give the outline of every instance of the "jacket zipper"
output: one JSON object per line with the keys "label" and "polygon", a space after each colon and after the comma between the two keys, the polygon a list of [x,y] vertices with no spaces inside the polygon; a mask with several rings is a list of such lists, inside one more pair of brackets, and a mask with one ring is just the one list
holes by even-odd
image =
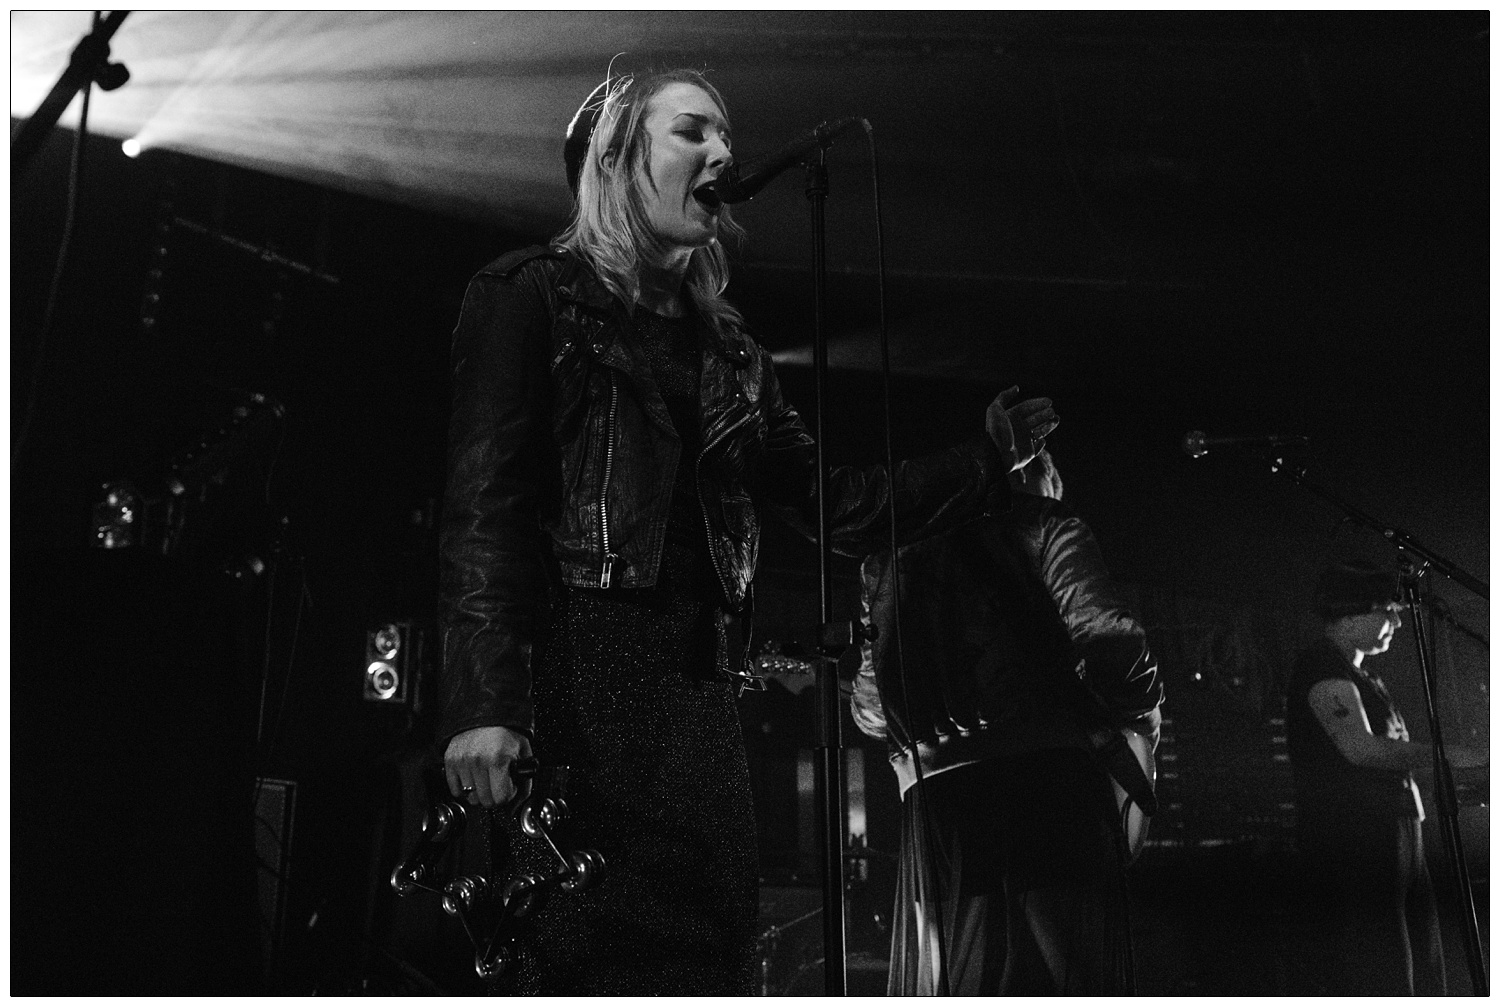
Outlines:
{"label": "jacket zipper", "polygon": [[600,534],[603,551],[603,559],[599,587],[605,590],[611,586],[613,567],[618,555],[611,550],[607,501],[607,492],[612,472],[618,399],[618,381],[616,372],[610,371],[610,403],[606,424],[606,451],[604,472],[599,494]]}
{"label": "jacket zipper", "polygon": [[[695,490],[699,500],[704,523],[705,536],[707,540],[709,556],[725,598],[729,599],[729,592],[726,580],[713,544],[713,534],[707,506],[702,497],[701,489],[695,484]],[[703,456],[700,452],[698,462],[695,466],[695,483],[701,483],[701,462]]]}
{"label": "jacket zipper", "polygon": [[[747,415],[728,426],[702,448],[695,463],[696,487],[708,542],[710,560],[721,585],[721,590],[726,601],[730,598],[728,583],[713,544],[712,528],[707,505],[703,498],[701,490],[701,466],[709,451],[725,440],[735,431],[752,419]],[[731,667],[730,676],[740,680],[738,696],[748,690],[762,690],[766,688],[764,678],[755,674],[750,658],[751,642],[751,630],[747,623],[744,642],[744,651],[740,658],[741,666],[738,670]],[[748,599],[748,590],[747,597],[740,600],[742,608]]]}
{"label": "jacket zipper", "polygon": [[701,490],[701,463],[710,450],[715,447],[741,426],[748,422],[751,417],[747,415],[725,428],[701,449],[695,464],[695,487],[703,516],[705,532],[709,542],[709,555],[726,600],[730,597],[728,585],[713,544],[712,527],[706,503],[703,498]]}

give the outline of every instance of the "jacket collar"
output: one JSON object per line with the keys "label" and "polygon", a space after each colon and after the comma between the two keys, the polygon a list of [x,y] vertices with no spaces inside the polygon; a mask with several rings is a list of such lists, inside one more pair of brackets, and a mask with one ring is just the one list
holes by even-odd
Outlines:
{"label": "jacket collar", "polygon": [[[559,296],[566,300],[597,312],[612,316],[621,332],[628,331],[631,317],[625,306],[600,280],[591,265],[570,250],[556,245],[553,250],[564,256],[564,267],[556,286]],[[736,371],[748,366],[752,353],[748,337],[739,330],[721,337],[709,330],[705,332],[705,346],[710,348],[710,352]]]}
{"label": "jacket collar", "polygon": [[564,266],[556,285],[559,296],[567,300],[598,311],[618,314],[623,320],[625,316],[624,307],[614,295],[605,287],[589,264],[570,250],[562,246],[555,246],[555,250],[564,256]]}

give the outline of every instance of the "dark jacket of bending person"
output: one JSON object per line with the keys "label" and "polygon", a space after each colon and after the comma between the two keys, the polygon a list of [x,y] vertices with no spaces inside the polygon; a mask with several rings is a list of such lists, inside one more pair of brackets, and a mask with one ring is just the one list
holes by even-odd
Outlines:
{"label": "dark jacket of bending person", "polygon": [[[887,552],[866,558],[862,575],[867,617],[880,633],[866,648],[853,699],[854,720],[869,735],[886,738],[902,795],[903,827],[889,989],[890,995],[1106,995],[1132,992],[1133,979],[1124,870],[1127,854],[1113,789],[1093,749],[1116,731],[1135,731],[1144,750],[1154,747],[1164,693],[1142,627],[1109,575],[1089,527],[1061,501],[1061,481],[1045,450],[1020,474],[1011,511],[899,549],[897,564]],[[895,572],[899,568],[899,632]]]}
{"label": "dark jacket of bending person", "polygon": [[914,756],[927,775],[993,755],[1063,745],[1091,747],[1089,735],[1098,730],[1130,730],[1152,738],[1158,733],[1163,689],[1142,626],[1107,571],[1097,542],[1087,524],[1062,502],[1061,477],[1046,450],[1012,479],[1018,491],[1009,513],[904,547],[900,553],[902,607],[900,644],[906,668],[900,666],[890,553],[871,554],[862,568],[865,621],[878,627],[877,639],[866,643],[852,707],[856,723],[869,735],[886,739],[903,794],[915,779]]}

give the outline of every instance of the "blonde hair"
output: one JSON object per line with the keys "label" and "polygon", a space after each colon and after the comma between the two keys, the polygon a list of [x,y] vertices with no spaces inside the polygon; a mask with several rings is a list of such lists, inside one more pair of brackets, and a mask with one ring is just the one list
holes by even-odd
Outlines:
{"label": "blonde hair", "polygon": [[[692,84],[710,96],[727,122],[727,111],[721,95],[699,72],[679,68],[639,77],[625,74],[611,81],[598,109],[597,118],[579,174],[574,211],[568,226],[553,240],[588,261],[603,284],[632,310],[640,301],[640,274],[642,262],[662,250],[662,243],[649,224],[642,194],[636,182],[638,167],[649,166],[651,136],[643,124],[651,101],[661,90],[674,83]],[[693,251],[684,284],[697,311],[718,335],[742,324],[742,316],[723,295],[729,280],[728,255],[718,239]],[[719,231],[739,240],[745,232],[733,221],[727,205],[719,211]],[[604,167],[605,154],[613,154],[609,168]]]}

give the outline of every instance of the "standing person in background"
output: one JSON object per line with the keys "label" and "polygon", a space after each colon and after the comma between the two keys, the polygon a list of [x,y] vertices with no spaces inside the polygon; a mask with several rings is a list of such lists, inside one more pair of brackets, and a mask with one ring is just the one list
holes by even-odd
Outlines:
{"label": "standing person in background", "polygon": [[[688,994],[731,995],[753,993],[758,877],[752,802],[724,619],[747,605],[763,512],[777,513],[804,532],[817,527],[815,445],[779,388],[769,355],[745,333],[741,316],[722,295],[729,277],[720,233],[736,234],[728,208],[694,194],[731,165],[730,126],[722,97],[695,71],[672,71],[608,81],[575,116],[564,154],[577,195],[573,219],[552,245],[510,253],[480,271],[469,285],[454,338],[447,486],[440,542],[443,669],[439,742],[451,793],[485,809],[512,809],[526,796],[509,771],[524,758],[569,767],[570,828],[607,863],[602,881],[587,891],[558,895],[536,913],[515,974],[518,991],[560,995]],[[886,536],[892,505],[903,537],[918,538],[1009,502],[1008,476],[1058,422],[1045,399],[1011,404],[1013,391],[996,398],[971,441],[895,469],[837,469],[830,474],[829,523],[840,549],[858,553]],[[513,816],[496,811],[491,826],[517,832]]]}
{"label": "standing person in background", "polygon": [[855,721],[866,734],[887,739],[902,795],[902,837],[892,942],[890,995],[1114,995],[1134,992],[1125,868],[1130,855],[1109,774],[1096,750],[1129,731],[1143,756],[1155,748],[1163,691],[1142,628],[1110,580],[1089,527],[1061,503],[1062,483],[1046,449],[1013,478],[1017,491],[1010,511],[900,549],[895,564],[888,552],[868,557],[861,572],[866,617],[880,632],[865,651],[852,702]]}
{"label": "standing person in background", "polygon": [[[1365,666],[1366,659],[1386,652],[1401,624],[1398,577],[1366,560],[1352,560],[1327,567],[1318,580],[1315,603],[1324,628],[1318,641],[1299,655],[1289,685],[1287,705],[1288,748],[1293,768],[1297,812],[1296,841],[1312,889],[1306,894],[1309,965],[1321,975],[1322,993],[1337,995],[1443,995],[1447,989],[1435,897],[1422,848],[1423,799],[1411,772],[1432,766],[1431,746],[1412,743],[1404,720],[1379,677]],[[1484,765],[1485,754],[1465,747],[1446,746],[1449,763],[1457,769]]]}

